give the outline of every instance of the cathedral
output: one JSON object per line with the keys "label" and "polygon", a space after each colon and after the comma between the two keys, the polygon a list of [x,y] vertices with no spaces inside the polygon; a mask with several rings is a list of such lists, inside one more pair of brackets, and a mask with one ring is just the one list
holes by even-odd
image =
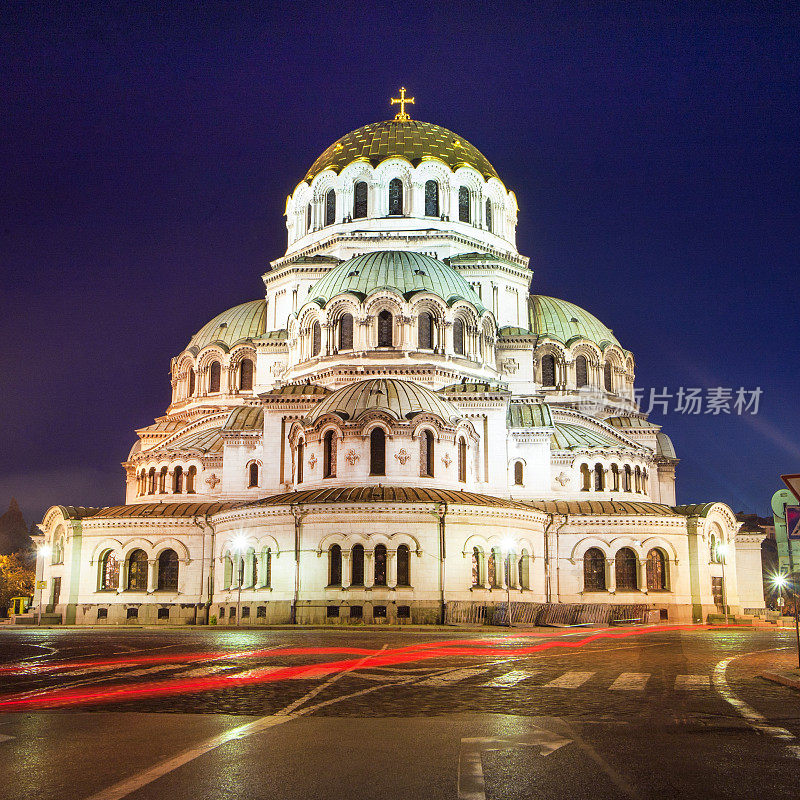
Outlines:
{"label": "cathedral", "polygon": [[701,622],[727,605],[735,614],[764,607],[759,533],[745,532],[723,503],[676,506],[676,453],[668,435],[641,413],[634,398],[635,356],[597,317],[567,300],[537,294],[529,260],[516,249],[517,201],[488,159],[460,134],[410,118],[403,89],[396,118],[359,127],[335,141],[309,166],[285,202],[287,249],[265,270],[261,295],[217,314],[187,341],[176,343],[171,366],[171,403],[164,414],[140,429],[124,463],[125,504],[98,508],[55,505],[41,523],[38,603],[67,624],[334,624],[475,621],[509,598],[516,609],[577,607],[587,620],[619,618]]}

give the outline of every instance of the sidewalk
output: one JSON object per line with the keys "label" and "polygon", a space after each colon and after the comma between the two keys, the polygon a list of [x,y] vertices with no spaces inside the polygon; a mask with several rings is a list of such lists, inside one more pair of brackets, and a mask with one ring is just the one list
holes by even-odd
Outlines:
{"label": "sidewalk", "polygon": [[771,671],[761,673],[761,677],[769,681],[800,690],[800,667],[795,669],[777,672]]}

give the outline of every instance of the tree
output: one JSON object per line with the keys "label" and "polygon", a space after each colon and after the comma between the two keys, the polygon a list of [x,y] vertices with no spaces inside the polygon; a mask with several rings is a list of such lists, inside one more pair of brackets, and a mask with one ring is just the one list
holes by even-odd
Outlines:
{"label": "tree", "polygon": [[10,555],[0,555],[0,614],[6,615],[12,596],[33,596],[35,583],[35,567],[30,565],[24,555],[19,553]]}
{"label": "tree", "polygon": [[28,528],[16,499],[12,498],[7,511],[0,516],[0,554],[8,554],[30,550],[33,545],[28,532]]}

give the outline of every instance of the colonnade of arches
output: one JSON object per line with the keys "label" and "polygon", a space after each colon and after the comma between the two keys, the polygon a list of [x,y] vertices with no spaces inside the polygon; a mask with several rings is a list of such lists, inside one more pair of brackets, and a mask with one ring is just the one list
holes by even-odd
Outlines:
{"label": "colonnade of arches", "polygon": [[371,551],[366,551],[364,545],[357,543],[348,550],[344,550],[337,542],[328,547],[328,587],[357,588],[374,586],[391,588],[398,587],[411,587],[411,550],[407,544],[399,544],[395,551],[391,551],[382,543],[376,544]]}
{"label": "colonnade of arches", "polygon": [[631,360],[623,363],[621,355],[612,350],[608,351],[602,357],[595,353],[579,352],[568,362],[565,352],[551,344],[546,344],[543,352],[538,357],[539,364],[537,377],[543,388],[566,388],[570,389],[595,388],[618,394],[628,393],[633,385],[633,365]]}
{"label": "colonnade of arches", "polygon": [[198,358],[196,363],[187,355],[180,363],[173,382],[173,402],[178,402],[198,397],[220,394],[234,394],[253,391],[255,379],[255,367],[254,354],[239,358],[233,357],[226,368],[221,358],[215,356]]}
{"label": "colonnade of arches", "polygon": [[273,550],[270,546],[266,546],[257,551],[254,547],[249,547],[241,553],[226,550],[222,558],[222,572],[221,585],[223,589],[270,589],[272,585]]}
{"label": "colonnade of arches", "polygon": [[530,554],[526,548],[522,548],[519,554],[514,551],[503,554],[499,547],[492,547],[486,550],[479,546],[473,546],[471,553],[471,587],[476,588],[509,588],[525,590],[530,589]]}
{"label": "colonnade of arches", "polygon": [[152,561],[145,550],[138,548],[131,551],[121,563],[115,550],[106,550],[99,559],[98,586],[99,591],[131,591],[138,592],[165,591],[178,592],[180,561],[178,554],[174,549],[168,548],[161,551]]}
{"label": "colonnade of arches", "polygon": [[596,547],[591,547],[583,555],[583,586],[585,592],[616,591],[665,591],[669,589],[668,558],[661,548],[650,548],[642,565],[635,551],[629,547],[623,547],[617,550],[613,558],[609,560],[603,551]]}
{"label": "colonnade of arches", "polygon": [[607,470],[601,463],[597,463],[592,467],[586,463],[580,465],[581,485],[581,491],[586,492],[594,491],[599,492],[620,492],[627,493],[648,494],[649,484],[649,475],[647,469],[637,465],[633,468],[626,464],[621,467],[616,463],[612,463]]}
{"label": "colonnade of arches", "polygon": [[196,466],[192,465],[185,469],[183,466],[178,465],[171,469],[165,465],[159,468],[152,466],[148,469],[142,468],[137,472],[137,496],[173,494],[177,495],[184,494],[197,494],[197,477],[198,471]]}

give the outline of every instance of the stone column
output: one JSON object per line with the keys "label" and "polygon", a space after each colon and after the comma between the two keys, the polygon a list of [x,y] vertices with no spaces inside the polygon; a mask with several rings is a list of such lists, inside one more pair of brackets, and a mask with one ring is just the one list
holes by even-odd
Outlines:
{"label": "stone column", "polygon": [[346,550],[342,549],[342,587],[345,588],[351,585],[351,557],[350,550]]}
{"label": "stone column", "polygon": [[638,583],[637,588],[641,591],[646,593],[647,591],[646,564],[647,564],[646,560],[638,560],[637,568],[638,578]]}
{"label": "stone column", "polygon": [[608,591],[614,593],[616,589],[615,559],[611,558],[612,559],[606,559],[605,566],[606,587]]}
{"label": "stone column", "polygon": [[395,588],[397,585],[397,563],[396,550],[389,550],[387,553],[387,584],[389,588]]}
{"label": "stone column", "polygon": [[365,549],[364,558],[364,588],[372,588],[374,584],[374,551]]}
{"label": "stone column", "polygon": [[157,586],[157,570],[158,560],[148,560],[147,589],[147,594],[154,592]]}

